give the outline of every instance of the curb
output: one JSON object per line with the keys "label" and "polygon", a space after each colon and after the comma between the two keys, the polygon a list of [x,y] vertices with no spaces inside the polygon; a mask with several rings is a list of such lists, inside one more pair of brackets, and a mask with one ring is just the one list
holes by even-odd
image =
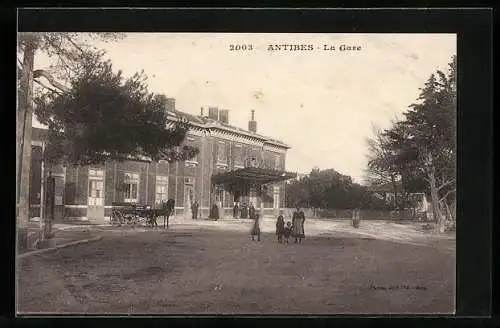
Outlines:
{"label": "curb", "polygon": [[99,236],[93,238],[75,241],[59,245],[56,246],[51,248],[41,249],[29,252],[24,253],[17,256],[17,259],[20,259],[35,255],[37,255],[57,250],[63,248],[77,245],[81,244],[88,243],[100,240],[104,237],[100,236]]}

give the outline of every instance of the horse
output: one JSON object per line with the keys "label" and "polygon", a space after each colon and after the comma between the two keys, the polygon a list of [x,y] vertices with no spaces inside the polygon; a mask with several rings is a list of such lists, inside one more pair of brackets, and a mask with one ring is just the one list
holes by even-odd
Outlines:
{"label": "horse", "polygon": [[167,224],[167,229],[168,227],[169,219],[170,215],[174,212],[175,206],[175,200],[170,198],[171,199],[168,199],[166,203],[162,203],[162,209],[164,221],[164,230],[165,228],[165,221]]}

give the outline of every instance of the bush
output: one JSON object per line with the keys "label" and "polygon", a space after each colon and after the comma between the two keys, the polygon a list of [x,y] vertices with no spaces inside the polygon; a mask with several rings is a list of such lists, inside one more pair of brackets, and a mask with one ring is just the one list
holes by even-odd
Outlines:
{"label": "bush", "polygon": [[434,229],[434,227],[435,229],[434,224],[430,223],[428,223],[424,225],[423,224],[422,229],[425,231],[429,231]]}

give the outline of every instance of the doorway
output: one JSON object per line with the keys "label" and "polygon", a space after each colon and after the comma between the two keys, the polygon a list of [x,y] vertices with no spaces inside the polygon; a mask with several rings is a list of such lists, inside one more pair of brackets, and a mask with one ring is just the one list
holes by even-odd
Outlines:
{"label": "doorway", "polygon": [[184,215],[185,219],[192,219],[192,216],[191,207],[195,199],[194,198],[194,184],[186,182],[184,188]]}
{"label": "doorway", "polygon": [[88,196],[87,213],[87,217],[89,221],[104,223],[104,171],[102,170],[89,169],[88,188]]}

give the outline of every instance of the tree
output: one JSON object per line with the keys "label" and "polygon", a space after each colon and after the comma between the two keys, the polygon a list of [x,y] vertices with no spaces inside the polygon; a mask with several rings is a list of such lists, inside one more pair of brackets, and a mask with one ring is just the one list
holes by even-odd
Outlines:
{"label": "tree", "polygon": [[296,180],[288,183],[286,192],[287,198],[287,206],[291,207],[297,204],[309,207],[325,209],[351,209],[370,206],[370,200],[366,188],[358,184],[353,183],[351,176],[343,175],[333,169],[320,170],[315,167],[307,176],[300,180]]}
{"label": "tree", "polygon": [[447,212],[448,217],[453,217],[452,212],[449,208],[449,204],[454,201],[455,183],[456,141],[456,57],[454,56],[449,66],[448,74],[438,71],[430,77],[423,88],[417,102],[411,105],[408,111],[404,113],[405,119],[394,125],[386,134],[391,141],[391,147],[396,153],[395,161],[396,165],[405,165],[408,170],[413,170],[413,176],[423,178],[426,182],[431,198],[431,205],[434,218],[440,231],[444,230],[444,221],[442,217],[442,209]]}
{"label": "tree", "polygon": [[86,61],[82,67],[80,74],[71,81],[69,91],[62,93],[48,93],[38,98],[35,113],[38,120],[49,127],[49,135],[45,159],[49,162],[82,165],[102,163],[109,160],[122,160],[132,157],[146,157],[156,160],[162,159],[167,161],[186,160],[195,156],[198,150],[188,146],[179,147],[184,140],[188,127],[186,121],[178,121],[169,126],[165,106],[166,96],[149,93],[146,84],[146,76],[142,73],[137,73],[128,79],[124,79],[121,72],[114,73],[110,62],[92,58]]}
{"label": "tree", "polygon": [[372,185],[377,185],[390,184],[394,193],[393,206],[397,208],[398,202],[399,182],[402,180],[401,165],[397,165],[395,161],[395,154],[390,144],[391,142],[390,138],[385,134],[383,130],[373,126],[374,138],[365,140],[368,146],[368,161],[367,168],[365,172],[365,181]]}
{"label": "tree", "polygon": [[[72,33],[18,33],[17,51],[22,60],[18,60],[18,100],[16,134],[16,181],[17,217],[19,226],[24,226],[28,223],[29,211],[29,183],[31,152],[31,129],[33,110],[33,81],[44,84],[34,79],[34,62],[36,51],[41,51],[56,59],[55,65],[51,68],[56,76],[64,81],[70,80],[73,72],[78,71],[79,63],[84,59],[90,56],[97,56],[102,55],[102,51],[90,46],[82,34]],[[113,33],[88,33],[86,37],[106,41],[119,39],[124,35]],[[45,70],[38,70],[40,76],[52,76]]]}
{"label": "tree", "polygon": [[[127,80],[122,77],[121,72],[113,73],[111,62],[103,60],[104,52],[89,45],[82,36],[74,33],[44,33],[40,34],[21,34],[19,40],[19,52],[23,53],[23,63],[18,68],[21,74],[19,86],[18,135],[18,162],[19,218],[21,226],[28,220],[29,178],[31,143],[31,118],[33,110],[32,102],[36,103],[35,113],[38,120],[49,128],[45,160],[51,163],[75,164],[80,165],[95,163],[102,163],[110,159],[121,160],[131,157],[147,156],[154,160],[165,159],[169,161],[182,160],[193,157],[197,153],[197,149],[185,146],[178,147],[184,139],[188,127],[187,122],[180,120],[167,124],[167,115],[164,104],[166,96],[153,94],[147,91],[145,74],[139,72]],[[37,49],[57,58],[52,70],[40,69],[33,70],[34,55]],[[109,40],[113,40],[121,36],[114,34],[93,34],[89,36]],[[33,80],[43,86],[33,102]],[[46,85],[45,80],[49,82],[51,86]]]}

